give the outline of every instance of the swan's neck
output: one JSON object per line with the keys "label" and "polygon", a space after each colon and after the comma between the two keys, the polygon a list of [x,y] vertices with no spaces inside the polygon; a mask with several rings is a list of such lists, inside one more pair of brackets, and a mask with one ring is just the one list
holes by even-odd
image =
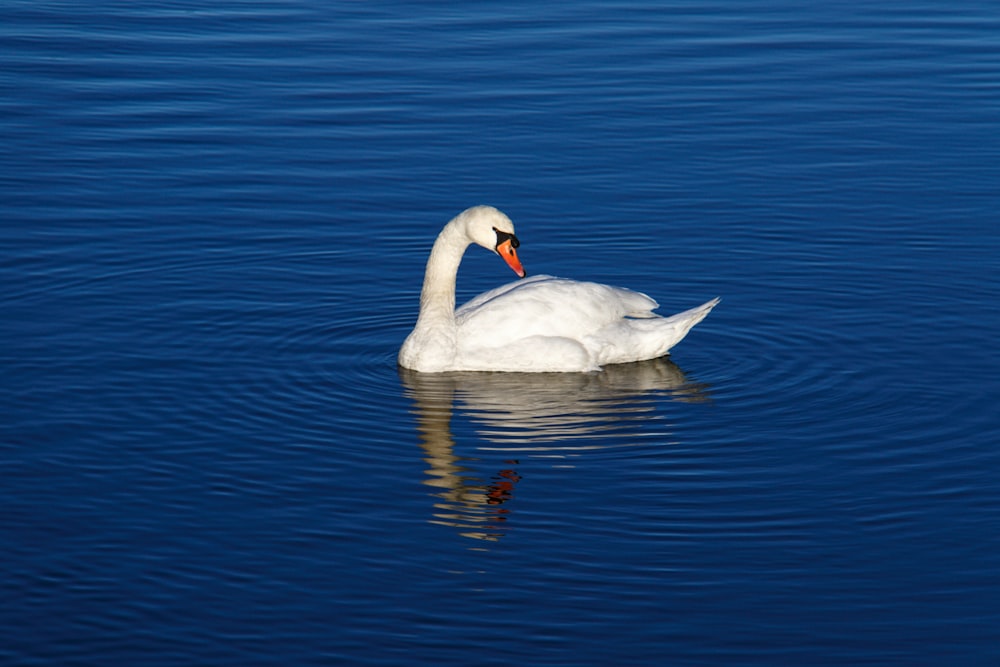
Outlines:
{"label": "swan's neck", "polygon": [[455,297],[457,273],[463,255],[470,242],[464,231],[459,225],[453,223],[446,226],[439,235],[433,247],[428,260],[421,294],[420,309],[417,326],[426,325],[454,324]]}

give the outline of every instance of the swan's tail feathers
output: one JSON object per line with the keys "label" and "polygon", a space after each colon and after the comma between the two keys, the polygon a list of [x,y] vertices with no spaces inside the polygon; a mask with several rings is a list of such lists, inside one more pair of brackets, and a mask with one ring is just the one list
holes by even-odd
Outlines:
{"label": "swan's tail feathers", "polygon": [[721,300],[720,296],[713,299],[699,306],[665,318],[666,320],[679,323],[683,325],[685,334],[692,327],[703,320]]}
{"label": "swan's tail feathers", "polygon": [[594,338],[599,344],[598,360],[600,365],[638,361],[660,357],[666,354],[687,335],[691,328],[703,320],[720,301],[718,297],[697,307],[666,317],[656,317],[652,319],[631,319],[623,320],[600,331]]}
{"label": "swan's tail feathers", "polygon": [[675,345],[681,341],[694,326],[703,320],[720,301],[720,297],[716,298],[692,309],[667,317],[661,326],[667,333],[663,341],[667,346],[658,356],[665,354]]}

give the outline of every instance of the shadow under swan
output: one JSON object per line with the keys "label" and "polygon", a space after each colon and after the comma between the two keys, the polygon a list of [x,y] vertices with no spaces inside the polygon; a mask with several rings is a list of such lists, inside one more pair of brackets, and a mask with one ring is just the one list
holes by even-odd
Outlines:
{"label": "shadow under swan", "polygon": [[[398,367],[405,394],[413,400],[419,436],[428,466],[424,483],[436,489],[432,522],[457,528],[464,537],[496,541],[503,535],[509,512],[503,505],[513,497],[516,484],[521,478],[517,470],[522,455],[569,458],[587,450],[605,448],[621,442],[623,436],[641,431],[663,399],[687,402],[709,401],[708,385],[689,382],[680,368],[666,357],[640,362],[608,366],[598,373],[521,373],[471,372],[421,373]],[[480,441],[474,449],[502,453],[504,466],[485,481],[469,466],[477,459],[456,455],[452,421],[456,409],[473,423]]]}

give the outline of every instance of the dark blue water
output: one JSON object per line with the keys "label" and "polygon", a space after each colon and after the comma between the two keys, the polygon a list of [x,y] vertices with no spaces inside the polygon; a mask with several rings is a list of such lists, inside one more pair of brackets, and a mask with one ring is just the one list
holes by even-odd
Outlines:
{"label": "dark blue water", "polygon": [[[1000,358],[996,343],[1000,319],[1000,10],[986,2],[759,2],[514,4],[462,6],[311,2],[10,2],[0,7],[0,660],[4,665],[500,665],[1000,665]],[[665,359],[579,375],[413,374],[397,370],[394,354],[414,321],[425,256],[440,226],[463,208],[493,203],[514,218],[527,271],[619,284],[651,294],[668,314],[722,295],[723,303]],[[459,273],[460,301],[513,277],[498,258],[473,248]]]}

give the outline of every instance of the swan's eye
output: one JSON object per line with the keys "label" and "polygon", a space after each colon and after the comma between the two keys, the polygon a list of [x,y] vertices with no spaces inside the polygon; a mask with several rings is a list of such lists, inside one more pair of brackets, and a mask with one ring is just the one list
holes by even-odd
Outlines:
{"label": "swan's eye", "polygon": [[512,248],[519,248],[519,241],[514,234],[504,232],[499,230],[494,227],[493,229],[497,237],[497,242],[496,247],[509,240]]}

